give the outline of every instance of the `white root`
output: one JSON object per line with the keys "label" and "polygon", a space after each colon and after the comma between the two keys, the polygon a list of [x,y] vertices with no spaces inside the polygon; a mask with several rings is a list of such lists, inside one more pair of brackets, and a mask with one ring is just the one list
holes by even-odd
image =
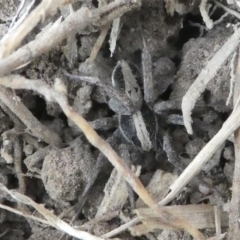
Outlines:
{"label": "white root", "polygon": [[119,23],[121,23],[120,18],[117,18],[113,21],[112,26],[112,27],[110,35],[109,43],[110,47],[111,57],[113,56],[116,46],[116,45],[118,38],[121,28],[121,24]]}
{"label": "white root", "polygon": [[184,96],[182,102],[182,111],[184,120],[184,124],[189,134],[192,134],[193,132],[191,124],[192,123],[191,114],[192,109],[193,109],[198,98],[204,91],[206,86],[215,76],[218,71],[230,55],[234,52],[237,47],[239,43],[240,37],[240,28],[238,28],[235,32],[228,40],[218,51],[208,63],[205,68],[203,68],[201,72],[195,81]]}
{"label": "white root", "polygon": [[165,205],[176,197],[191,180],[191,179],[199,173],[203,167],[211,158],[217,150],[232,133],[239,128],[240,124],[240,108],[238,107],[230,116],[223,125],[221,129],[219,131],[205,146],[188,166],[178,178],[171,187],[170,186],[171,192],[158,204],[162,205]]}

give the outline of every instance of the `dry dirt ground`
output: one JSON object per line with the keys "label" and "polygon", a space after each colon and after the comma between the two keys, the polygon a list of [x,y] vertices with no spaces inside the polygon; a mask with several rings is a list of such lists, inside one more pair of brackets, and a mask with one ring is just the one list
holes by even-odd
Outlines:
{"label": "dry dirt ground", "polygon": [[[107,140],[117,152],[138,175],[143,184],[151,191],[156,201],[160,201],[167,194],[169,187],[177,177],[207,143],[218,131],[233,109],[232,99],[226,104],[230,91],[231,61],[232,57],[228,58],[198,100],[192,114],[193,122],[193,134],[189,136],[183,124],[181,102],[184,95],[208,62],[234,32],[234,26],[238,19],[230,14],[222,19],[226,11],[211,4],[208,14],[215,23],[212,29],[207,29],[199,10],[199,1],[177,0],[173,1],[155,0],[142,0],[142,6],[125,13],[121,18],[119,33],[114,52],[111,57],[110,46],[110,29],[94,62],[87,61],[100,33],[99,26],[91,25],[57,44],[50,51],[40,55],[25,66],[21,66],[13,72],[29,79],[39,79],[52,87],[56,78],[62,79],[68,90],[68,100],[73,109],[85,118],[103,139]],[[42,95],[30,90],[14,90],[6,89],[5,94],[14,99],[16,112],[4,102],[0,102],[0,130],[1,136],[0,181],[9,189],[15,189],[39,203],[69,223],[79,207],[78,200],[86,186],[90,186],[86,195],[80,200],[86,202],[72,225],[81,227],[96,236],[100,236],[118,227],[135,216],[134,208],[146,207],[132,190],[97,149],[91,146],[82,132],[63,112],[57,103],[48,102]],[[200,172],[169,205],[213,205],[218,206],[222,215],[221,232],[228,231],[228,214],[222,210],[231,199],[231,190],[235,157],[233,140],[229,137]],[[143,119],[150,136],[150,147],[139,140],[134,118],[123,111],[127,110],[111,92],[113,78],[123,78],[123,63],[127,63],[136,79],[142,83],[144,43],[152,59],[151,65],[153,90],[148,103],[143,84],[139,84],[143,100],[139,110],[143,115]],[[61,239],[73,239],[54,228],[0,208],[0,228],[1,240],[20,240]],[[121,239],[193,239],[188,233],[183,231],[163,230],[156,228],[134,237],[138,230],[126,231],[115,236]],[[8,1],[0,0],[0,39],[5,36],[21,2],[14,0]],[[68,5],[60,8],[54,16],[43,18],[21,43],[21,46],[37,38],[39,33],[62,15],[64,19],[71,13]],[[1,204],[25,211],[32,215],[40,217],[32,208],[13,201],[11,197],[1,194]],[[95,10],[102,1],[86,0],[76,2],[71,5],[75,11],[84,6]],[[108,86],[106,87],[76,79],[71,75],[98,77]],[[202,226],[201,230],[205,237],[216,236],[212,222]],[[44,141],[36,132],[39,124],[50,131],[50,136]],[[22,108],[29,110],[38,122],[28,126],[23,118],[27,118]],[[101,218],[104,220],[89,223],[90,219]],[[42,1],[35,1],[35,7]],[[28,1],[26,7],[33,1]]]}

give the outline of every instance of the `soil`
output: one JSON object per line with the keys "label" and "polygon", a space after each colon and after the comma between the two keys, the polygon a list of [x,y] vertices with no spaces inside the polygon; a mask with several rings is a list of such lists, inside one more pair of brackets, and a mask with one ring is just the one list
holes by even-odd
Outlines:
{"label": "soil", "polygon": [[[234,31],[232,25],[236,20],[229,15],[211,29],[207,30],[198,9],[199,1],[193,0],[191,4],[184,0],[167,1],[167,5],[163,0],[143,0],[141,8],[127,13],[121,19],[122,25],[114,54],[110,58],[109,33],[94,63],[85,63],[101,31],[95,26],[89,27],[83,33],[72,36],[49,52],[39,57],[15,72],[31,79],[39,79],[53,86],[54,79],[61,78],[67,86],[69,102],[76,111],[83,116],[104,139],[109,139],[119,127],[118,114],[120,108],[109,93],[101,87],[66,77],[62,70],[72,74],[98,77],[111,85],[112,72],[118,61],[123,60],[135,65],[142,75],[142,64],[141,55],[143,47],[143,34],[152,60],[152,65],[155,102],[150,107],[156,114],[158,126],[154,131],[156,136],[156,143],[150,151],[143,151],[135,141],[130,142],[126,132],[131,132],[124,125],[112,147],[122,156],[126,145],[129,156],[129,165],[141,165],[140,178],[146,187],[158,169],[172,175],[166,181],[167,187],[190,162],[220,128],[232,110],[232,103],[226,105],[230,89],[230,59],[224,65],[199,99],[193,112],[193,135],[188,135],[183,124],[181,116],[181,104],[182,98],[202,69]],[[51,146],[28,133],[27,129],[17,129],[15,121],[4,108],[0,109],[1,158],[0,181],[10,189],[22,190],[13,157],[15,137],[20,141],[22,155],[21,167],[25,183],[24,194],[53,211],[56,215],[60,215],[76,204],[84,188],[94,172],[94,167],[100,152],[90,145],[82,133],[71,120],[67,119],[57,104],[48,102],[41,96],[31,91],[18,90],[14,93],[42,124],[60,136],[63,143],[63,148]],[[217,152],[210,163],[205,166],[198,177],[201,181],[192,181],[178,198],[172,201],[171,205],[180,204],[210,204],[222,206],[230,200],[234,161],[234,149],[232,141],[227,141]],[[0,234],[4,233],[1,239],[8,240],[59,239],[62,232],[0,209]],[[79,226],[98,216],[99,207],[106,192],[106,187],[112,171],[112,167],[104,158],[99,176],[88,194],[88,200],[73,226]],[[0,0],[0,39],[4,36],[17,10],[19,1],[6,1]],[[117,236],[121,239],[192,239],[189,235],[180,231],[159,231],[139,237],[134,237],[127,231]],[[88,230],[94,234],[99,236],[123,224],[123,219],[117,216],[111,220],[99,223]],[[126,195],[122,209],[127,219],[133,216],[131,201],[141,207],[143,203],[133,193],[133,201]],[[171,148],[175,152],[177,163],[169,162],[168,149],[163,149],[164,136],[168,130],[171,140]],[[25,41],[33,39],[52,19],[49,19],[38,25]],[[98,2],[89,0],[73,3],[74,10],[86,5],[94,9]],[[214,21],[218,20],[224,12],[218,8],[211,16]],[[2,197],[0,202],[16,208],[16,203]],[[68,13],[67,10],[62,8],[53,19]],[[203,230],[206,236],[214,236],[214,231],[207,229]],[[75,210],[63,218],[68,222],[74,214]],[[110,211],[120,210],[113,204]],[[70,38],[74,39],[75,45],[70,44]],[[155,200],[160,200],[154,191]]]}

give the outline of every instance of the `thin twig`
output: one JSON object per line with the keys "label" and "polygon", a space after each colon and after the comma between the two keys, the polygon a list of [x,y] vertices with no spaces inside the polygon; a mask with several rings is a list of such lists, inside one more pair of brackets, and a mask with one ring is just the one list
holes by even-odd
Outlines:
{"label": "thin twig", "polygon": [[210,18],[208,14],[208,8],[209,10],[207,2],[209,0],[201,0],[201,3],[199,8],[202,16],[203,20],[205,23],[208,29],[212,29],[213,27],[213,22]]}
{"label": "thin twig", "polygon": [[3,87],[0,87],[0,101],[2,101],[21,121],[25,124],[27,128],[34,136],[47,143],[54,146],[61,147],[62,145],[62,141],[60,137],[55,133],[47,128],[38,121],[33,115],[25,106],[22,102],[18,102],[14,101],[13,96],[14,98],[12,91]]}
{"label": "thin twig", "polygon": [[[26,3],[26,0],[21,0],[21,2],[18,8],[17,12],[13,18],[11,23],[10,26],[10,30],[14,25],[16,20],[19,16],[23,8],[25,3]],[[35,0],[31,1],[34,2],[34,1]]]}
{"label": "thin twig", "polygon": [[4,77],[0,78],[0,84],[15,89],[26,89],[33,90],[45,96],[47,101],[55,101],[59,104],[66,116],[74,122],[83,132],[90,143],[101,151],[108,159],[112,164],[122,175],[125,179],[144,202],[151,208],[159,214],[160,221],[165,225],[170,226],[174,228],[180,229],[184,229],[197,239],[204,239],[204,237],[196,228],[186,221],[174,216],[158,205],[155,202],[144,187],[140,181],[135,175],[129,168],[125,162],[121,159],[108,143],[101,138],[91,127],[85,119],[72,109],[69,105],[66,97],[67,93],[67,89],[60,79],[56,79],[54,89],[50,88],[47,84],[39,80],[29,80],[23,77],[16,75],[10,75],[12,76]]}
{"label": "thin twig", "polygon": [[11,72],[15,69],[30,62],[35,58],[49,51],[60,43],[69,36],[71,36],[76,33],[80,33],[89,25],[94,23],[97,24],[105,24],[109,21],[111,21],[117,17],[119,17],[126,12],[130,11],[135,5],[138,5],[136,0],[130,0],[125,3],[122,1],[113,2],[103,7],[97,9],[91,10],[83,7],[77,11],[71,14],[62,22],[58,24],[52,26],[52,28],[45,33],[41,34],[40,36],[14,52],[9,56],[5,58],[0,61],[0,76],[3,76]]}
{"label": "thin twig", "polygon": [[[105,164],[106,158],[102,153],[100,153],[94,166],[92,172],[90,179],[88,180],[86,185],[83,191],[80,196],[79,195],[78,201],[75,205],[66,211],[62,213],[59,217],[62,218],[68,214],[68,213],[74,209],[76,211],[70,223],[73,224],[75,220],[76,220],[78,216],[82,211],[83,207],[88,199],[88,194],[96,180],[102,168]],[[116,143],[119,136],[119,130],[118,129],[113,133],[114,134],[105,141],[112,143],[111,144],[111,146],[114,146]]]}
{"label": "thin twig", "polygon": [[152,104],[155,102],[155,94],[153,81],[152,68],[152,58],[150,54],[148,49],[146,40],[144,36],[143,31],[141,27],[141,24],[139,23],[140,28],[142,37],[143,44],[142,55],[141,53],[142,63],[143,78],[144,90],[144,99],[147,103]]}
{"label": "thin twig", "polygon": [[121,18],[117,18],[113,20],[112,27],[109,40],[109,45],[110,45],[109,49],[111,53],[110,57],[112,57],[116,48],[117,41],[120,33],[121,27]]}
{"label": "thin twig", "polygon": [[0,238],[1,238],[7,234],[10,230],[11,229],[7,229],[2,233],[0,234]]}
{"label": "thin twig", "polygon": [[230,14],[227,12],[221,16],[218,20],[214,21],[214,23],[212,24],[217,25],[223,22],[224,18],[228,16]]}
{"label": "thin twig", "polygon": [[217,6],[222,8],[223,9],[228,13],[229,13],[239,19],[240,19],[240,14],[237,12],[225,6],[221,3],[219,1],[213,0],[213,1]]}
{"label": "thin twig", "polygon": [[11,207],[4,205],[0,203],[0,208],[14,213],[25,217],[41,223],[55,227],[54,226],[53,224],[52,224],[48,221],[34,216],[29,214],[27,214],[22,211],[17,210]]}
{"label": "thin twig", "polygon": [[110,238],[119,234],[123,232],[127,229],[139,223],[140,222],[140,218],[136,217],[138,218],[135,218],[128,222],[113,230],[101,236],[103,238]]}
{"label": "thin twig", "polygon": [[97,77],[80,76],[74,75],[71,74],[65,71],[63,71],[65,75],[71,79],[79,81],[84,81],[98,86],[103,88],[109,95],[119,100],[127,109],[129,113],[134,113],[136,110],[136,108],[130,98],[126,96],[126,94],[119,91],[116,88],[109,84],[104,82],[104,81]]}
{"label": "thin twig", "polygon": [[100,48],[101,48],[106,37],[108,32],[111,25],[111,23],[109,23],[105,25],[101,30],[101,32],[95,44],[94,45],[89,58],[88,57],[87,61],[94,61],[96,59],[97,55],[100,50]]}
{"label": "thin twig", "polygon": [[[239,238],[239,224],[238,220],[240,217],[240,192],[239,188],[240,180],[240,131],[239,129],[235,132],[234,137],[235,161],[233,178],[232,187],[232,197],[229,214],[229,225],[230,229],[229,234],[229,239],[233,239],[234,240]],[[236,106],[238,99],[240,95],[240,47],[238,50],[239,57],[238,55],[238,61],[236,69],[235,81],[234,92],[234,105],[236,108],[237,112],[240,108],[239,106]]]}
{"label": "thin twig", "polygon": [[218,51],[208,63],[205,68],[203,68],[201,72],[195,81],[184,96],[182,102],[182,109],[184,120],[184,124],[189,134],[192,134],[193,132],[191,124],[192,122],[191,116],[191,112],[198,98],[203,92],[204,91],[207,84],[214,78],[218,71],[227,59],[234,51],[238,45],[239,44],[240,34],[240,28],[238,28],[235,32],[228,40]]}
{"label": "thin twig", "polygon": [[73,228],[69,225],[56,216],[50,211],[46,209],[43,205],[39,204],[38,204],[28,197],[18,192],[15,192],[8,189],[3,185],[0,182],[0,189],[8,194],[14,199],[18,202],[31,206],[36,209],[36,210],[46,218],[49,223],[48,225],[54,226],[55,228],[67,233],[71,236],[75,237],[79,239],[88,240],[102,240],[102,238],[96,237],[86,232],[77,230]]}
{"label": "thin twig", "polygon": [[17,13],[16,14],[10,26],[10,29],[8,31],[1,40],[0,44],[1,43],[6,41],[4,40],[7,39],[12,32],[16,30],[22,23],[26,18],[29,13],[32,9],[33,8],[36,1],[37,0],[32,0],[32,1],[28,6],[25,11],[21,16],[19,20],[15,23],[16,19],[20,16],[19,15],[23,9],[22,9],[24,4],[26,3],[26,0],[22,0]]}
{"label": "thin twig", "polygon": [[229,95],[226,102],[226,105],[229,105],[232,98],[234,86],[235,80],[235,61],[237,56],[236,52],[235,52],[232,57],[230,64],[230,85],[229,89],[230,87]]}
{"label": "thin twig", "polygon": [[34,27],[43,19],[49,14],[51,14],[55,13],[58,7],[62,5],[65,1],[66,0],[43,0],[28,16],[23,22],[15,31],[8,35],[8,36],[1,45],[0,52],[0,58],[2,58],[6,57],[10,54],[18,47],[29,32],[31,32]]}
{"label": "thin twig", "polygon": [[183,171],[184,167],[180,162],[174,149],[173,148],[171,141],[172,141],[170,134],[170,129],[168,129],[165,134],[163,138],[163,150],[166,152],[168,159],[169,162],[174,165],[178,172],[181,173]]}

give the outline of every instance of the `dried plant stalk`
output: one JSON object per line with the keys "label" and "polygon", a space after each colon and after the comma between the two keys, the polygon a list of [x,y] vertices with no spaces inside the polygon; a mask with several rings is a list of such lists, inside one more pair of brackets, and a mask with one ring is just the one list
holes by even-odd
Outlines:
{"label": "dried plant stalk", "polygon": [[[170,206],[164,207],[170,212],[176,213],[180,218],[185,218],[193,222],[198,228],[202,229],[211,227],[213,228],[215,227],[214,214],[214,206],[209,204],[210,205],[188,205]],[[130,228],[131,232],[137,235],[144,234],[154,229],[154,227],[147,227],[142,224],[141,225],[133,226],[141,222],[140,217],[136,217],[130,221],[111,231],[101,236],[101,237],[108,238],[113,237],[126,230]],[[147,208],[142,208],[137,210],[141,215],[142,213],[142,218],[146,217],[147,218],[158,218],[157,214],[152,211],[151,209]],[[226,227],[228,226],[228,213],[221,211],[221,226]],[[159,221],[157,226],[159,228]]]}
{"label": "dried plant stalk", "polygon": [[5,38],[1,45],[0,52],[0,58],[6,57],[7,56],[13,52],[21,43],[28,33],[32,31],[35,26],[50,13],[55,13],[58,7],[62,5],[62,4],[67,1],[63,0],[43,0],[29,15],[21,25],[13,32]]}
{"label": "dried plant stalk", "polygon": [[217,6],[222,8],[223,9],[228,13],[229,13],[239,19],[240,19],[240,14],[238,12],[231,9],[227,7],[221,3],[215,0],[212,1],[217,5]]}
{"label": "dried plant stalk", "polygon": [[98,52],[99,52],[102,45],[106,37],[108,32],[111,25],[110,23],[106,25],[102,28],[102,29],[100,34],[91,52],[90,57],[86,60],[89,61],[94,61],[96,59]]}
{"label": "dried plant stalk", "polygon": [[[50,211],[46,209],[43,205],[38,204],[32,200],[28,197],[20,193],[9,190],[3,185],[0,182],[0,189],[5,192],[7,193],[14,199],[18,202],[31,206],[44,216],[49,223],[49,225],[54,226],[55,228],[67,233],[71,236],[75,237],[79,239],[88,240],[102,240],[102,238],[96,237],[86,232],[77,230],[73,228],[69,225],[56,216]],[[16,210],[15,213],[17,213]],[[11,209],[6,209],[9,210]]]}
{"label": "dried plant stalk", "polygon": [[229,89],[230,87],[228,98],[227,97],[226,105],[229,105],[232,99],[233,95],[233,91],[235,80],[235,68],[236,56],[237,56],[236,52],[235,52],[232,57],[230,64],[230,85]]}
{"label": "dried plant stalk", "polygon": [[121,18],[117,18],[113,20],[112,27],[110,35],[109,43],[110,47],[109,49],[111,53],[111,57],[113,56],[116,46],[119,35],[121,28]]}
{"label": "dried plant stalk", "polygon": [[208,29],[212,29],[213,27],[213,22],[210,18],[208,14],[208,8],[209,10],[207,2],[209,0],[201,0],[201,3],[199,8],[202,16],[203,20],[205,23]]}
{"label": "dried plant stalk", "polygon": [[[113,169],[113,170],[109,179],[105,186],[104,191],[105,195],[99,207],[95,217],[97,218],[112,211],[121,210],[125,203],[128,197],[128,193],[127,186],[124,179],[121,175],[117,170],[118,169]],[[140,175],[141,167],[139,166],[135,168],[136,175],[138,176]]]}
{"label": "dried plant stalk", "polygon": [[[239,238],[239,227],[240,209],[240,192],[239,188],[240,180],[240,131],[239,129],[235,132],[234,137],[235,162],[232,187],[232,198],[230,206],[229,217],[229,226],[230,228],[229,235],[228,239],[232,239],[234,240]],[[238,102],[238,101],[240,94],[240,47],[238,50],[238,60],[236,70],[235,80],[234,93],[234,107],[238,109],[240,108]]]}
{"label": "dried plant stalk", "polygon": [[239,43],[240,35],[240,28],[238,28],[235,32],[228,40],[218,51],[203,69],[195,81],[184,96],[182,102],[182,109],[184,121],[184,124],[189,134],[192,134],[193,132],[191,124],[192,122],[191,116],[191,112],[198,98],[204,91],[207,84],[213,79],[217,72],[230,55],[234,52]]}
{"label": "dried plant stalk", "polygon": [[211,158],[217,150],[224,142],[235,130],[239,128],[240,124],[240,108],[237,108],[229,117],[225,122],[222,127],[219,131],[204,147],[178,178],[171,187],[170,186],[171,191],[160,203],[161,205],[165,205],[178,195],[197,173],[199,173],[206,162],[211,159]]}
{"label": "dried plant stalk", "polygon": [[107,5],[100,8],[94,10],[90,10],[87,8],[82,8],[75,12],[70,14],[64,21],[57,25],[53,25],[51,29],[37,38],[11,54],[11,55],[5,58],[0,61],[0,76],[3,76],[13,71],[13,70],[30,62],[35,58],[49,51],[68,37],[78,32],[79,33],[84,30],[87,25],[94,24],[103,25],[111,21],[120,16],[126,12],[130,11],[133,7],[138,6],[138,1],[134,0],[126,1],[126,3],[123,1],[113,2]]}
{"label": "dried plant stalk", "polygon": [[146,190],[140,181],[130,169],[127,165],[117,154],[108,143],[101,138],[92,128],[85,119],[73,110],[69,105],[66,96],[67,90],[65,86],[60,79],[57,79],[54,86],[54,89],[50,88],[47,84],[39,80],[29,80],[23,77],[16,75],[10,75],[12,76],[4,77],[0,78],[0,84],[15,89],[26,89],[33,90],[45,96],[47,101],[55,101],[59,104],[66,116],[74,122],[84,133],[89,142],[103,153],[117,170],[118,170],[133,189],[146,204],[151,208],[158,213],[161,220],[164,224],[170,226],[174,228],[183,229],[187,230],[191,235],[198,239],[204,239],[204,237],[196,228],[186,221],[174,216],[158,205],[155,202]]}
{"label": "dried plant stalk", "polygon": [[[167,206],[165,208],[170,212],[175,214],[175,215],[192,222],[198,229],[215,228],[215,221],[214,217],[215,213],[215,207],[212,205],[208,204],[200,205],[196,205],[192,204],[192,205]],[[147,227],[149,231],[160,228],[160,224],[162,224],[157,221],[158,217],[157,214],[152,211],[151,209],[147,208],[141,208],[136,210],[137,214]],[[221,219],[220,225],[224,227],[228,227],[228,213],[222,211],[222,212],[218,214],[221,214]],[[152,220],[152,225],[148,224],[148,220]],[[135,227],[131,227],[131,232],[133,232]]]}

